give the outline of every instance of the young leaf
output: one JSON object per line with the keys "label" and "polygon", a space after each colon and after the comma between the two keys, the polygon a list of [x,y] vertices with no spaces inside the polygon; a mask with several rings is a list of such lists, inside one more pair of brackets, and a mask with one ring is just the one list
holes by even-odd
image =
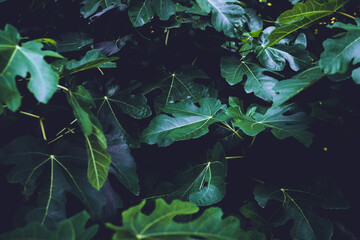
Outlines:
{"label": "young leaf", "polygon": [[257,64],[243,60],[233,57],[221,57],[221,73],[222,75],[230,85],[234,85],[240,82],[244,79],[246,79],[246,82],[244,88],[247,93],[255,92],[254,95],[267,101],[271,101],[275,95],[273,88],[278,81],[274,78],[266,75],[264,73],[267,69],[262,67]]}
{"label": "young leaf", "polygon": [[129,18],[132,23],[134,27],[140,27],[149,22],[154,17],[154,13],[151,4],[151,0],[131,0],[130,3],[128,12]]}
{"label": "young leaf", "polygon": [[199,101],[200,107],[198,107],[192,102],[188,100],[173,104],[169,104],[163,108],[163,112],[171,115],[172,116],[161,114],[152,119],[149,126],[142,132],[142,141],[151,144],[157,143],[159,146],[164,147],[170,145],[172,142],[186,140],[200,137],[204,135],[209,131],[208,127],[215,122],[225,121],[227,117],[223,112],[227,105],[222,105],[220,101],[214,98],[204,98]]}
{"label": "young leaf", "polygon": [[24,239],[22,240],[31,239],[66,239],[87,240],[91,239],[97,233],[98,229],[98,225],[93,225],[85,229],[85,225],[89,218],[89,214],[83,211],[73,216],[60,222],[59,227],[55,230],[50,230],[45,226],[37,222],[33,222],[29,224],[23,228],[17,228],[9,232],[0,235],[0,240],[13,240]]}
{"label": "young leaf", "polygon": [[93,49],[93,50],[88,51],[84,57],[80,60],[79,61],[75,60],[71,60],[66,64],[66,68],[69,70],[69,74],[73,74],[78,72],[83,71],[94,68],[112,68],[116,67],[116,63],[112,62],[118,59],[117,57],[110,57],[108,58],[98,50],[97,49]]}
{"label": "young leaf", "polygon": [[205,93],[206,89],[204,85],[196,83],[194,80],[199,78],[204,79],[208,79],[208,76],[204,72],[197,68],[193,66],[183,66],[173,73],[166,73],[165,77],[160,81],[155,83],[155,86],[149,86],[153,89],[160,88],[162,92],[160,96],[156,97],[155,102],[155,109],[157,113],[161,112],[162,108],[170,103],[174,103],[178,101],[182,101],[186,99],[192,100],[194,102],[198,102],[202,98]]}
{"label": "young leaf", "polygon": [[345,209],[349,208],[349,205],[342,193],[335,185],[332,181],[325,179],[321,179],[316,181],[313,185],[303,188],[280,189],[269,185],[258,185],[254,191],[255,198],[260,206],[264,208],[270,199],[281,202],[283,207],[283,215],[273,224],[276,226],[282,225],[292,219],[295,220],[290,232],[293,239],[326,240],[331,240],[333,233],[333,225],[329,220],[316,215],[313,211],[313,207],[321,207],[325,209]]}
{"label": "young leaf", "polygon": [[270,33],[276,29],[273,27],[267,27],[262,33],[259,39],[255,42],[259,45],[254,49],[258,54],[257,58],[258,58],[261,64],[268,69],[275,71],[282,71],[285,66],[287,60],[292,70],[297,71],[301,69],[307,68],[311,66],[311,57],[309,56],[309,52],[305,50],[307,42],[305,34],[300,34],[295,41],[294,44],[290,45],[290,39],[284,38],[277,44],[269,47],[265,46],[270,42],[268,38]]}
{"label": "young leaf", "polygon": [[151,238],[156,239],[174,239],[183,240],[187,239],[200,238],[216,240],[265,240],[263,234],[253,231],[245,231],[241,229],[239,220],[232,216],[222,219],[223,211],[219,208],[212,207],[208,209],[199,217],[192,221],[184,223],[179,223],[172,220],[177,216],[195,214],[200,210],[197,206],[191,203],[174,200],[171,204],[167,204],[163,199],[157,199],[155,203],[155,210],[149,215],[144,215],[141,210],[147,201],[144,201],[138,205],[131,208],[122,213],[123,226],[116,226],[108,223],[107,227],[115,231],[113,238],[115,240],[126,239],[131,240]]}
{"label": "young leaf", "polygon": [[121,2],[121,0],[84,0],[80,3],[83,5],[80,10],[80,13],[84,16],[82,17],[87,18],[96,13],[99,7],[100,7],[103,9],[105,9],[111,6],[112,5],[120,4]]}
{"label": "young leaf", "polygon": [[19,46],[20,35],[15,27],[10,25],[6,25],[4,30],[0,30],[0,104],[2,105],[4,102],[11,111],[15,111],[21,106],[21,99],[20,94],[16,86],[15,77],[20,76],[26,78],[28,73],[30,73],[30,80],[28,86],[29,90],[33,93],[37,100],[42,103],[47,103],[55,92],[57,88],[59,76],[43,58],[47,56],[62,58],[62,56],[55,52],[51,51],[45,51],[41,50],[43,46],[42,44],[36,41],[29,41]]}
{"label": "young leaf", "polygon": [[213,148],[208,151],[206,157],[203,162],[179,174],[175,178],[175,182],[180,188],[174,192],[163,195],[166,200],[171,200],[178,199],[191,202],[199,206],[206,206],[218,203],[223,199],[226,193],[225,178],[227,174],[227,165],[223,149],[220,143],[217,143]]}
{"label": "young leaf", "polygon": [[226,36],[230,37],[234,37],[239,35],[239,29],[243,27],[244,23],[247,22],[247,18],[245,14],[245,10],[239,5],[237,0],[196,0],[198,4],[204,11],[208,13],[212,13],[211,21],[215,29],[219,32],[223,31]]}
{"label": "young leaf", "polygon": [[[320,58],[320,67],[326,74],[345,73],[348,69],[351,63],[354,65],[360,62],[360,18],[356,18],[356,26],[351,24],[346,24],[338,22],[334,23],[331,27],[340,28],[346,30],[346,33],[342,34],[340,38],[332,39],[328,39],[322,43],[325,49]],[[360,68],[358,66],[352,73],[353,80],[360,85],[360,75],[356,73],[360,72]]]}
{"label": "young leaf", "polygon": [[298,94],[325,76],[323,72],[320,69],[318,65],[301,72],[295,76],[290,79],[280,81],[275,85],[273,89],[276,94],[273,99],[273,103],[272,107],[276,107],[279,106]]}
{"label": "young leaf", "polygon": [[229,100],[230,107],[228,108],[226,113],[234,119],[233,125],[238,127],[246,134],[250,136],[254,136],[265,130],[266,128],[270,128],[273,135],[279,139],[284,139],[288,137],[294,137],[308,147],[311,146],[313,134],[307,131],[308,126],[306,125],[309,121],[309,118],[302,112],[294,112],[295,107],[291,104],[285,106],[273,107],[270,108],[263,114],[256,112],[256,107],[249,109],[244,115],[242,108],[236,103],[236,99],[231,97]]}
{"label": "young leaf", "polygon": [[[28,196],[32,195],[35,189],[38,189],[37,203],[35,208],[26,213],[22,220],[25,223],[36,221],[53,228],[57,226],[59,222],[66,218],[66,194],[70,193],[76,196],[85,205],[87,210],[94,218],[100,217],[107,202],[115,193],[111,190],[106,189],[96,190],[90,185],[88,180],[86,170],[88,163],[85,149],[79,147],[72,143],[61,141],[56,144],[52,152],[49,147],[44,141],[30,136],[26,136],[15,140],[0,150],[1,164],[11,165],[15,165],[7,176],[7,180],[11,183],[20,183],[24,186],[23,193]],[[47,180],[39,182],[39,177],[45,173],[49,177]]]}
{"label": "young leaf", "polygon": [[267,48],[277,43],[282,39],[295,31],[304,27],[311,23],[316,21],[322,18],[332,14],[337,10],[343,6],[349,0],[330,0],[326,2],[321,3],[316,0],[308,0],[304,3],[296,3],[292,9],[284,12],[279,16],[277,20],[280,24],[285,24],[272,31],[269,37],[269,42]]}
{"label": "young leaf", "polygon": [[171,16],[175,14],[175,12],[176,8],[174,3],[170,0],[156,0],[151,2],[155,13],[159,16],[160,20],[164,20],[164,21],[168,20]]}

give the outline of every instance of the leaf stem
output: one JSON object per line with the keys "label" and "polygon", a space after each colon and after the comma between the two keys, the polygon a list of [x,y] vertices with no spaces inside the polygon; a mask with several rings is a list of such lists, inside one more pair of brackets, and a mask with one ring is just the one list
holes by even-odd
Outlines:
{"label": "leaf stem", "polygon": [[354,20],[357,19],[355,17],[346,13],[342,12],[336,12],[338,11],[334,12],[350,18]]}
{"label": "leaf stem", "polygon": [[40,125],[42,134],[44,140],[47,141],[47,139],[44,126],[43,121],[43,119],[41,118],[39,118]]}
{"label": "leaf stem", "polygon": [[225,122],[223,121],[224,122],[220,122],[224,125],[235,134],[242,140],[243,140],[245,139],[241,136],[239,134],[236,130],[235,132],[235,129],[231,127]]}
{"label": "leaf stem", "polygon": [[225,158],[228,160],[229,159],[241,159],[247,157],[245,156],[230,156]]}
{"label": "leaf stem", "polygon": [[19,111],[20,113],[25,115],[40,119],[40,116],[30,113],[22,111]]}
{"label": "leaf stem", "polygon": [[62,89],[67,92],[69,91],[69,89],[61,85],[57,85],[58,88]]}

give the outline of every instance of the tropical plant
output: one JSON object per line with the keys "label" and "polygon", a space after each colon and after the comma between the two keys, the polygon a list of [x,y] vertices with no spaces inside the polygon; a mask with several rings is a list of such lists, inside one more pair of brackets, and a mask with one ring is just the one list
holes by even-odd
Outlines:
{"label": "tropical plant", "polygon": [[194,239],[225,240],[305,239],[309,240],[356,239],[354,220],[358,199],[352,193],[355,186],[351,175],[357,173],[350,155],[357,152],[359,111],[360,57],[360,5],[354,0],[325,0],[283,1],[282,5],[265,0],[103,0],[61,1],[43,0],[21,1],[0,0],[0,156],[2,185],[7,201],[2,207],[4,223],[0,239]]}

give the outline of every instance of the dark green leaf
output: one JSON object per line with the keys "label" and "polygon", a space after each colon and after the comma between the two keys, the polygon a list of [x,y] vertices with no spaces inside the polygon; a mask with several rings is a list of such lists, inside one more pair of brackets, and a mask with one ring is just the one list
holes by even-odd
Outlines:
{"label": "dark green leaf", "polygon": [[257,206],[251,202],[242,206],[239,210],[242,215],[247,219],[249,220],[251,225],[255,228],[254,229],[267,235],[271,235],[271,232],[270,223],[265,220],[260,214],[258,211]]}
{"label": "dark green leaf", "polygon": [[260,206],[264,208],[270,199],[281,202],[283,207],[283,214],[274,225],[283,225],[292,218],[294,222],[290,232],[293,239],[322,240],[328,240],[332,239],[333,229],[332,223],[327,219],[325,219],[317,215],[313,211],[313,207],[321,207],[325,209],[344,209],[349,208],[349,204],[345,199],[341,191],[337,188],[333,182],[327,179],[316,180],[310,187],[289,189],[279,188],[267,185],[258,185],[255,190],[254,193],[255,198]]}
{"label": "dark green leaf", "polygon": [[278,81],[274,78],[266,75],[264,73],[267,69],[262,67],[257,64],[243,60],[233,57],[221,57],[221,73],[222,75],[230,85],[234,85],[244,80],[246,80],[244,87],[245,91],[248,93],[254,92],[255,96],[259,97],[267,101],[271,101],[275,95],[273,88]]}
{"label": "dark green leaf", "polygon": [[198,4],[203,10],[203,11],[208,13],[212,12],[212,18],[211,16],[212,23],[215,29],[220,32],[223,31],[226,36],[230,37],[234,37],[239,35],[239,29],[243,27],[244,24],[247,20],[244,9],[239,5],[237,0],[196,0]]}
{"label": "dark green leaf", "polygon": [[307,43],[305,34],[300,34],[292,45],[290,43],[290,39],[284,38],[278,42],[278,44],[266,47],[269,42],[269,34],[276,28],[272,27],[267,27],[262,33],[259,38],[257,42],[259,44],[255,49],[256,52],[259,53],[257,57],[262,65],[268,69],[275,71],[282,71],[284,68],[287,60],[292,70],[297,71],[301,69],[307,68],[311,66],[311,57],[309,56],[309,52],[305,50]]}
{"label": "dark green leaf", "polygon": [[171,16],[175,14],[175,12],[176,8],[174,3],[170,0],[156,0],[151,2],[155,13],[159,16],[160,20],[168,20]]}
{"label": "dark green leaf", "polygon": [[[346,24],[338,22],[333,24],[332,27],[339,28],[346,30],[346,33],[342,34],[341,38],[331,39],[327,39],[323,44],[325,51],[321,54],[320,61],[320,66],[323,71],[327,74],[344,73],[348,70],[350,64],[354,64],[360,63],[360,18],[356,18],[356,26],[351,24]],[[352,78],[356,83],[360,84],[360,69],[359,67],[352,71]]]}
{"label": "dark green leaf", "polygon": [[147,201],[144,201],[138,205],[127,210],[122,213],[123,226],[115,226],[107,223],[107,227],[115,231],[113,238],[115,240],[125,239],[130,240],[135,240],[140,238],[167,239],[187,240],[194,239],[194,237],[215,240],[265,240],[264,236],[260,233],[252,231],[246,232],[240,228],[240,224],[238,219],[234,217],[229,217],[222,219],[223,214],[220,208],[209,208],[199,217],[192,221],[184,223],[178,223],[173,221],[174,217],[181,215],[188,215],[197,213],[200,209],[192,203],[175,200],[170,204],[161,199],[157,199],[154,211],[149,215],[144,215],[141,210]]}
{"label": "dark green leaf", "polygon": [[292,9],[285,12],[281,14],[277,20],[281,24],[285,24],[272,31],[269,37],[269,42],[267,46],[271,46],[277,43],[282,39],[295,31],[300,29],[315,21],[332,14],[337,10],[343,6],[348,0],[330,0],[323,3],[319,3],[319,1],[313,0],[308,0],[304,3],[296,3]]}
{"label": "dark green leaf", "polygon": [[111,6],[112,5],[120,4],[121,2],[121,0],[84,0],[80,3],[83,5],[80,10],[80,13],[84,16],[82,17],[87,18],[96,13],[100,6],[103,9],[105,9]]}
{"label": "dark green leaf", "polygon": [[284,139],[288,137],[294,137],[308,147],[310,146],[312,142],[313,134],[307,131],[308,126],[306,125],[309,121],[309,119],[304,112],[295,112],[295,108],[292,104],[276,107],[271,107],[263,114],[256,112],[256,107],[251,108],[244,114],[241,107],[236,102],[236,98],[230,97],[229,102],[230,106],[227,110],[227,114],[234,119],[234,126],[238,127],[246,134],[250,136],[254,136],[265,130],[266,128],[270,128],[273,135],[279,139]]}
{"label": "dark green leaf", "polygon": [[273,107],[279,106],[298,94],[325,76],[323,72],[320,69],[318,65],[308,69],[298,74],[290,79],[280,81],[275,85],[273,89],[276,93],[273,99]]}
{"label": "dark green leaf", "polygon": [[226,109],[226,105],[222,105],[220,101],[214,98],[204,98],[199,101],[200,107],[198,107],[192,102],[188,100],[173,104],[169,104],[163,108],[163,112],[171,115],[172,116],[161,114],[152,119],[149,126],[142,132],[142,141],[152,145],[156,143],[160,146],[169,146],[172,142],[186,140],[200,137],[204,135],[209,131],[208,127],[215,122],[225,121],[228,117],[222,112]]}
{"label": "dark green leaf", "polygon": [[48,56],[61,58],[62,56],[55,52],[51,51],[42,51],[43,45],[36,41],[29,41],[19,46],[20,35],[17,30],[17,29],[10,25],[6,25],[4,30],[0,30],[0,104],[5,103],[10,110],[15,111],[21,106],[21,99],[20,94],[16,86],[15,77],[20,76],[26,78],[28,73],[30,73],[30,80],[28,86],[29,90],[33,93],[37,100],[42,103],[47,103],[55,92],[57,88],[59,77],[57,73],[53,71],[50,65],[45,62],[44,57]]}
{"label": "dark green leaf", "polygon": [[61,35],[59,40],[57,40],[57,51],[61,53],[64,52],[78,51],[92,44],[93,43],[93,39],[89,37],[86,33],[82,32],[72,32]]}
{"label": "dark green leaf", "polygon": [[56,240],[65,239],[88,240],[92,238],[97,233],[98,229],[98,225],[93,225],[85,229],[85,224],[89,219],[89,215],[84,211],[68,219],[61,221],[57,230],[52,231],[43,225],[39,223],[35,222],[31,223],[23,228],[18,228],[6,233],[1,234],[0,237],[1,240],[47,240],[52,239]]}
{"label": "dark green leaf", "polygon": [[97,49],[93,49],[93,50],[88,51],[84,57],[80,60],[79,61],[73,60],[69,61],[66,65],[66,67],[69,71],[69,74],[73,74],[82,71],[94,68],[112,68],[116,67],[116,63],[112,62],[118,59],[117,57],[110,57],[108,58],[98,50]]}
{"label": "dark green leaf", "polygon": [[151,4],[151,0],[131,0],[130,3],[128,13],[130,20],[132,23],[134,27],[138,27],[142,26],[147,23],[154,17],[154,13]]}

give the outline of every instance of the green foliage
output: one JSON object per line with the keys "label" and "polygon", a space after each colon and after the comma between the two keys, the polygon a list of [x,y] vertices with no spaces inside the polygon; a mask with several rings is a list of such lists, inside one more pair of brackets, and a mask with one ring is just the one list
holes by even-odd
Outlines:
{"label": "green foliage", "polygon": [[229,217],[222,219],[223,214],[220,208],[212,207],[204,211],[201,216],[194,220],[186,223],[179,223],[174,221],[174,217],[181,215],[188,215],[197,213],[199,209],[197,206],[191,203],[174,200],[171,204],[167,204],[163,199],[157,199],[155,203],[155,209],[150,215],[146,215],[140,212],[147,201],[144,201],[138,205],[127,210],[122,213],[123,222],[123,226],[117,226],[110,224],[106,226],[115,231],[113,239],[155,239],[194,239],[194,237],[198,237],[215,240],[220,239],[228,240],[233,239],[256,240],[265,239],[262,234],[252,231],[245,231],[240,228],[240,224],[238,219],[234,217]]}
{"label": "green foliage", "polygon": [[55,52],[51,51],[45,51],[41,50],[43,46],[42,44],[36,41],[29,41],[19,46],[20,36],[17,29],[10,25],[6,25],[4,30],[0,30],[0,51],[1,55],[0,62],[0,104],[5,103],[10,110],[15,111],[21,106],[21,99],[20,94],[16,86],[15,77],[20,76],[26,78],[28,73],[30,73],[28,88],[32,92],[39,102],[47,103],[52,96],[56,91],[59,78],[58,74],[52,70],[49,64],[44,61],[44,56],[48,56],[61,58],[62,56]]}
{"label": "green foliage", "polygon": [[[345,239],[347,228],[351,228],[352,220],[347,215],[356,216],[352,210],[343,212],[344,216],[331,215],[330,209],[345,209],[349,207],[341,191],[329,180],[316,181],[307,187],[287,188],[272,187],[271,182],[291,186],[312,175],[320,175],[319,170],[331,173],[346,190],[347,197],[353,198],[349,178],[338,177],[343,173],[353,177],[355,169],[337,160],[345,161],[356,146],[360,116],[356,83],[360,83],[360,18],[354,18],[359,3],[349,0],[290,0],[281,4],[269,1],[235,0],[108,0],[56,1],[36,0],[23,3],[0,0],[0,104],[0,163],[5,165],[0,172],[9,181],[1,186],[8,202],[1,205],[14,212],[2,211],[7,224],[2,224],[0,239],[103,239],[113,234],[113,239],[235,239],[303,239],[310,240]],[[21,187],[23,198],[12,202],[16,186]],[[113,225],[105,222],[122,223],[121,227]],[[223,210],[228,215],[238,215],[223,218]],[[80,209],[86,211],[72,217]],[[254,189],[254,182],[263,183]],[[14,226],[10,218],[9,213],[14,216]],[[153,207],[149,199],[156,199]],[[349,202],[359,202],[355,197]]]}
{"label": "green foliage", "polygon": [[278,225],[282,225],[291,219],[295,221],[290,232],[293,239],[310,239],[328,240],[332,239],[333,231],[333,226],[332,222],[319,216],[313,212],[313,207],[320,207],[326,209],[344,209],[349,208],[349,204],[345,199],[341,191],[337,188],[333,182],[327,179],[319,179],[313,184],[304,188],[292,188],[282,189],[267,185],[258,185],[254,191],[255,198],[260,206],[264,208],[271,199],[282,203],[282,209],[283,215],[273,224]]}
{"label": "green foliage", "polygon": [[[360,44],[360,20],[358,17],[356,20],[356,26],[352,24],[346,24],[338,22],[331,27],[340,28],[346,30],[346,33],[342,34],[341,38],[333,39],[328,39],[323,42],[324,51],[321,55],[320,61],[319,63],[321,68],[324,72],[326,74],[345,73],[348,69],[351,62],[354,65],[360,62],[359,54]],[[352,77],[354,81],[358,84],[360,84],[360,68],[355,68],[352,72]]]}
{"label": "green foliage", "polygon": [[200,107],[197,106],[189,100],[186,100],[182,102],[169,104],[163,108],[163,112],[167,114],[171,114],[171,116],[163,114],[158,115],[153,119],[148,127],[142,132],[142,141],[151,144],[157,143],[158,146],[165,147],[176,141],[186,140],[201,137],[209,131],[208,128],[211,124],[218,122],[224,121],[228,118],[224,113],[226,106],[222,104],[219,100],[212,98],[204,98],[199,101]]}
{"label": "green foliage", "polygon": [[284,12],[278,17],[277,21],[283,25],[279,27],[272,31],[269,37],[269,42],[267,46],[271,46],[277,43],[282,39],[295,31],[300,29],[320,19],[332,14],[346,4],[347,0],[332,0],[326,1],[312,0],[308,0],[304,3],[296,3],[292,9]]}
{"label": "green foliage", "polygon": [[39,223],[31,223],[23,228],[17,228],[10,232],[6,233],[0,235],[0,239],[12,240],[23,239],[21,240],[42,239],[55,239],[53,240],[62,239],[68,239],[87,240],[92,238],[97,233],[98,229],[98,225],[92,225],[91,227],[85,228],[85,225],[89,219],[89,215],[84,211],[76,215],[60,222],[59,227],[55,231],[50,230],[43,225]]}

